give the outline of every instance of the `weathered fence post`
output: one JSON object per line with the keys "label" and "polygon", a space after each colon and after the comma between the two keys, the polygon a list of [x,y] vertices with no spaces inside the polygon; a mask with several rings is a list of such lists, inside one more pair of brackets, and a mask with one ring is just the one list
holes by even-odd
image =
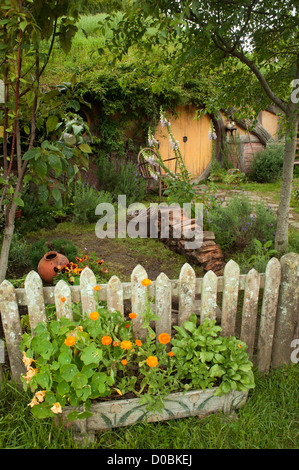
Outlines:
{"label": "weathered fence post", "polygon": [[204,275],[202,283],[201,298],[201,316],[200,320],[202,324],[207,317],[209,321],[216,320],[217,296],[217,277],[215,273],[210,270]]}
{"label": "weathered fence post", "polygon": [[171,337],[171,330],[172,326],[171,323],[172,303],[171,284],[169,279],[166,274],[160,273],[156,280],[156,293],[155,297],[156,301],[156,307],[155,312],[160,318],[160,320],[156,321],[156,334],[157,340],[160,333],[168,333]]}
{"label": "weathered fence post", "polygon": [[41,279],[37,272],[31,271],[26,277],[24,285],[26,294],[29,319],[32,334],[34,334],[34,330],[39,322],[47,322],[45,307],[43,288],[43,284]]}
{"label": "weathered fence post", "polygon": [[265,372],[269,370],[271,363],[271,358],[275,326],[279,289],[281,278],[281,267],[278,259],[272,258],[267,265],[265,273],[265,282],[263,299],[259,332],[257,351],[257,366],[260,372]]}
{"label": "weathered fence post", "polygon": [[123,289],[122,284],[118,277],[114,275],[110,279],[107,285],[107,307],[109,311],[110,312],[115,311],[119,311],[124,318],[124,308]]}
{"label": "weathered fence post", "polygon": [[182,268],[180,272],[179,281],[179,306],[178,325],[181,326],[189,319],[191,314],[194,313],[195,303],[195,294],[196,276],[193,268],[187,263],[185,263]]}
{"label": "weathered fence post", "polygon": [[131,288],[132,292],[131,297],[131,304],[132,312],[137,314],[137,318],[132,321],[133,330],[138,338],[144,340],[146,336],[147,330],[142,327],[142,318],[139,314],[144,312],[145,310],[147,299],[148,287],[142,285],[141,281],[147,278],[147,274],[145,270],[141,265],[137,265],[134,269],[131,275]]}
{"label": "weathered fence post", "polygon": [[292,351],[291,344],[298,329],[299,317],[299,254],[293,253],[289,253],[280,258],[281,270],[281,284],[279,293],[275,331],[274,336],[272,356],[272,367],[280,367],[284,364],[289,364]]}
{"label": "weathered fence post", "polygon": [[10,365],[12,377],[16,383],[21,384],[21,374],[25,374],[25,368],[22,362],[22,355],[19,347],[22,336],[22,331],[18,307],[14,286],[9,281],[5,280],[0,286],[0,309],[2,322]]}
{"label": "weathered fence post", "polygon": [[248,347],[247,351],[251,360],[252,359],[254,347],[256,327],[257,313],[259,293],[260,281],[259,274],[254,268],[249,271],[247,275],[246,280],[244,295],[242,318],[241,332],[240,339],[246,343]]}
{"label": "weathered fence post", "polygon": [[223,336],[231,336],[235,335],[236,316],[237,310],[238,300],[239,286],[240,268],[238,264],[234,261],[230,260],[226,265],[224,269],[224,277],[223,275],[224,283],[223,292],[221,321],[222,333]]}
{"label": "weathered fence post", "polygon": [[54,295],[56,310],[56,315],[57,319],[64,317],[68,318],[72,321],[73,320],[72,307],[71,291],[69,286],[64,280],[60,280],[55,287],[54,291]]}
{"label": "weathered fence post", "polygon": [[92,271],[89,267],[85,267],[81,273],[80,278],[80,291],[81,295],[82,315],[85,316],[89,316],[89,314],[95,311],[97,307],[96,293],[94,288],[97,284],[96,277]]}

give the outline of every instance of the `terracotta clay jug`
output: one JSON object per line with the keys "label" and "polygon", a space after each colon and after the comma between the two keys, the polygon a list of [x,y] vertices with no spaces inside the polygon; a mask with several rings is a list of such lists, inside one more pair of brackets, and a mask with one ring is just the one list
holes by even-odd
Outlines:
{"label": "terracotta clay jug", "polygon": [[52,283],[53,279],[56,274],[54,270],[55,267],[64,265],[69,264],[69,260],[65,256],[60,253],[53,251],[49,251],[51,252],[47,252],[39,262],[38,267],[38,273],[43,280],[48,283]]}

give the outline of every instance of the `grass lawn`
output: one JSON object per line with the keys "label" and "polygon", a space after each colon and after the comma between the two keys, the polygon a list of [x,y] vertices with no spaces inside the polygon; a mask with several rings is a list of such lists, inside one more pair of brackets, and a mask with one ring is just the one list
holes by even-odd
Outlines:
{"label": "grass lawn", "polygon": [[[264,375],[255,372],[256,387],[250,394],[245,406],[241,409],[234,412],[229,416],[219,413],[200,419],[195,417],[156,423],[138,423],[132,426],[110,430],[97,435],[96,442],[90,446],[97,449],[145,449],[149,450],[160,449],[299,449],[299,397],[298,393],[299,373],[299,365],[292,364]],[[24,393],[6,380],[0,392],[0,448],[11,449],[68,449],[83,446],[74,442],[71,431],[56,427],[52,419],[38,420],[33,417],[27,405],[31,400],[30,393]]]}

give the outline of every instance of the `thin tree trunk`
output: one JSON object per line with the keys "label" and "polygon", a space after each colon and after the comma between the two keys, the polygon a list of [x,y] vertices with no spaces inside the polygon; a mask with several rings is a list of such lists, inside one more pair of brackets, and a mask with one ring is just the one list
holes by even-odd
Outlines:
{"label": "thin tree trunk", "polygon": [[287,123],[292,131],[292,139],[286,138],[284,154],[283,172],[279,205],[277,215],[277,229],[275,239],[275,249],[284,255],[288,249],[289,212],[292,189],[294,165],[297,137],[298,120],[294,117],[294,113],[287,114]]}

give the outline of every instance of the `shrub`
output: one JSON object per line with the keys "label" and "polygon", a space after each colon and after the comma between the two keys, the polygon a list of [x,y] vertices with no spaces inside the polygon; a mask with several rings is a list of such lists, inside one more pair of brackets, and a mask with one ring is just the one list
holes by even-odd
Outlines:
{"label": "shrub", "polygon": [[272,211],[261,202],[257,203],[252,202],[243,192],[241,196],[234,195],[227,206],[223,206],[219,203],[218,207],[207,210],[205,225],[207,228],[215,233],[217,243],[219,243],[223,249],[228,249],[235,246],[243,248],[249,245],[255,237],[263,243],[269,240],[274,240],[276,225],[276,217]]}
{"label": "shrub", "polygon": [[12,241],[10,248],[8,261],[9,265],[9,274],[13,275],[14,274],[19,274],[20,270],[22,270],[30,265],[30,261],[28,256],[29,252],[29,247],[27,243],[17,231],[13,236]]}
{"label": "shrub", "polygon": [[41,239],[36,242],[33,243],[30,249],[29,256],[30,264],[31,262],[32,269],[37,270],[37,267],[40,260],[44,255],[49,250],[45,239]]}
{"label": "shrub", "polygon": [[97,162],[98,171],[97,173],[100,186],[103,190],[108,191],[112,194],[115,201],[117,201],[118,195],[126,195],[127,205],[143,200],[145,195],[147,183],[140,174],[137,164],[132,161],[130,161],[123,159],[118,160],[117,164],[112,161],[109,155],[105,155],[101,152],[99,155]]}
{"label": "shrub", "polygon": [[99,203],[113,203],[113,198],[109,192],[102,191],[100,192],[93,187],[86,183],[80,180],[75,183],[75,194],[73,200],[73,222],[83,224],[95,222],[97,220],[97,216],[95,214],[95,209]]}
{"label": "shrub", "polygon": [[57,240],[53,240],[51,244],[52,244],[53,250],[63,254],[67,257],[69,261],[75,261],[77,256],[78,256],[78,248],[72,241],[65,239],[55,239]]}
{"label": "shrub", "polygon": [[36,195],[31,193],[26,192],[22,197],[24,203],[24,207],[22,209],[22,216],[20,220],[16,222],[19,232],[24,234],[29,232],[34,231],[38,228],[54,228],[56,224],[55,220],[51,213],[52,207],[48,205],[40,203]]}
{"label": "shrub", "polygon": [[282,172],[284,153],[284,146],[282,143],[272,142],[267,144],[266,148],[256,153],[253,162],[252,162],[248,176],[250,180],[260,183],[274,182],[281,178]]}

